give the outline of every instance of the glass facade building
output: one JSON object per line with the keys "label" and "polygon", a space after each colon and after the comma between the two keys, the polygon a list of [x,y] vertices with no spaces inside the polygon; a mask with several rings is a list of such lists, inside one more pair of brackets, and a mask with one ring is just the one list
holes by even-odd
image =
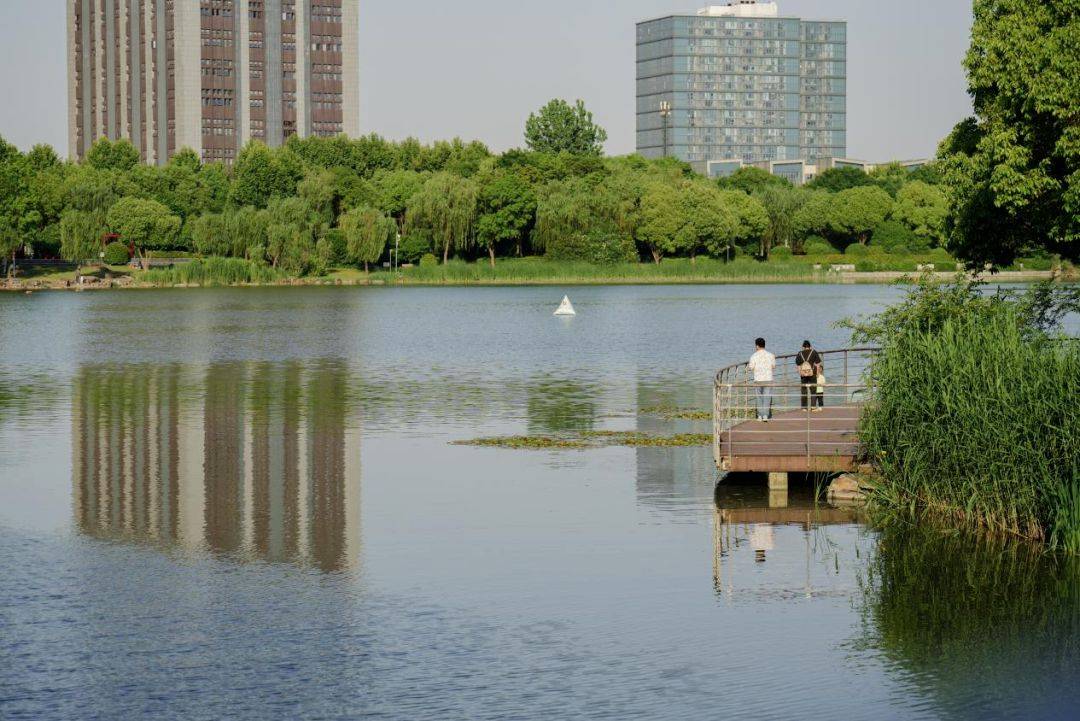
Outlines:
{"label": "glass facade building", "polygon": [[693,15],[672,15],[637,24],[637,152],[649,158],[673,156],[702,167],[710,161],[737,160],[745,163],[846,156],[846,21],[809,21],[779,15],[775,4],[745,1],[705,9]]}

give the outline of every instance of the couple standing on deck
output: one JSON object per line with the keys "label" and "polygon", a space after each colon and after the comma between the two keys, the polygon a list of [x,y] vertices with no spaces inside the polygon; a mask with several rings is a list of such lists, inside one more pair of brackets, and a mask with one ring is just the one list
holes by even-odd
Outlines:
{"label": "couple standing on deck", "polygon": [[[824,407],[824,391],[825,381],[823,360],[819,352],[814,349],[812,343],[808,340],[803,343],[803,350],[794,358],[801,382],[802,408],[809,409],[813,412],[820,412]],[[768,423],[772,415],[772,387],[776,365],[776,357],[766,350],[766,340],[759,337],[756,342],[756,351],[749,361],[748,368],[752,372],[756,387],[758,420]]]}

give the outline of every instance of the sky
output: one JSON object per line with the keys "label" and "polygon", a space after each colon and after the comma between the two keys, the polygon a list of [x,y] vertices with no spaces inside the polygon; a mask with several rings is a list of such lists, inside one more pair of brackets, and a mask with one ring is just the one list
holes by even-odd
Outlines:
{"label": "sky", "polygon": [[[481,140],[497,151],[521,146],[525,118],[552,98],[583,99],[610,136],[605,150],[611,154],[633,153],[635,140],[635,22],[698,7],[683,0],[543,0],[536,2],[481,0],[361,0],[361,129],[395,140],[413,136],[425,141],[456,137]],[[961,63],[967,47],[971,23],[971,0],[778,0],[783,15],[848,20],[848,157],[877,161],[933,156],[939,141],[972,110]],[[0,0],[0,112],[0,135],[24,150],[43,141],[66,153],[66,0]]]}

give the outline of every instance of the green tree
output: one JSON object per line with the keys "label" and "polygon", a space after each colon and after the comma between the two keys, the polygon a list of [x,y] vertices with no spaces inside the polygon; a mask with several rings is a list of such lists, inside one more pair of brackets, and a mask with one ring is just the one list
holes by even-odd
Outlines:
{"label": "green tree", "polygon": [[765,170],[752,166],[746,166],[737,170],[730,176],[719,178],[715,181],[721,190],[739,190],[749,194],[759,193],[768,188],[792,188],[792,184],[785,178],[772,174]]}
{"label": "green tree", "polygon": [[340,220],[340,229],[345,238],[348,259],[355,263],[363,263],[366,273],[369,269],[369,264],[376,262],[381,258],[388,244],[396,233],[396,223],[377,209],[369,208],[357,208],[344,213]]}
{"label": "green tree", "polygon": [[180,218],[170,213],[169,209],[156,201],[127,197],[121,199],[111,206],[106,216],[106,223],[110,230],[118,235],[123,242],[133,244],[138,249],[169,249],[175,247],[175,242],[180,229]]}
{"label": "green tree", "polygon": [[592,113],[586,109],[583,101],[578,99],[573,107],[563,99],[553,99],[536,113],[530,114],[526,124],[525,135],[526,144],[532,150],[544,153],[560,153],[601,155],[608,136],[606,131],[594,122]]}
{"label": "green tree", "polygon": [[532,238],[532,246],[552,258],[562,260],[578,260],[602,263],[621,262],[636,259],[637,255],[626,216],[626,208],[620,197],[605,186],[588,182],[585,178],[549,182],[538,194],[537,216]]}
{"label": "green tree", "polygon": [[477,244],[488,252],[491,264],[494,268],[497,248],[500,243],[516,243],[517,255],[521,256],[523,242],[535,220],[537,201],[533,189],[516,174],[502,170],[496,170],[481,178],[476,226]]}
{"label": "green tree", "polygon": [[948,209],[945,193],[939,188],[920,181],[914,181],[904,186],[898,191],[893,212],[893,219],[903,224],[924,240],[927,246],[942,244]]}
{"label": "green tree", "polygon": [[418,172],[408,170],[378,171],[374,176],[372,182],[376,193],[378,206],[382,211],[395,219],[398,224],[398,231],[403,233],[405,229],[405,221],[406,213],[409,203],[423,188],[426,177]]}
{"label": "green tree", "polygon": [[23,244],[22,239],[16,228],[6,219],[0,218],[0,257],[7,266],[9,276],[12,273],[14,266],[16,255]]}
{"label": "green tree", "polygon": [[80,262],[96,258],[103,249],[103,237],[107,231],[103,214],[99,212],[89,212],[69,208],[63,213],[60,223],[61,255],[64,259]]}
{"label": "green tree", "polygon": [[677,240],[683,225],[683,221],[680,211],[680,199],[678,190],[672,184],[658,181],[649,183],[641,199],[640,217],[636,234],[638,239],[647,249],[655,263],[659,264],[664,256],[675,254],[679,249]]}
{"label": "green tree", "polygon": [[199,253],[205,256],[225,256],[230,255],[233,245],[229,232],[229,225],[227,216],[220,214],[207,214],[192,220],[191,236],[194,248]]}
{"label": "green tree", "polygon": [[226,214],[227,230],[231,245],[231,255],[235,257],[245,257],[252,261],[262,262],[266,260],[266,250],[270,220],[268,211],[260,210],[250,206],[246,206]]}
{"label": "green tree", "polygon": [[712,185],[701,182],[691,182],[684,185],[679,196],[679,210],[684,222],[676,239],[676,246],[690,256],[692,262],[696,261],[697,254],[704,249],[715,255],[723,255],[731,246],[739,229],[739,221],[733,210],[725,205],[723,194]]}
{"label": "green tree", "polygon": [[861,186],[837,192],[831,199],[833,201],[828,223],[829,229],[835,234],[844,237],[857,239],[860,244],[866,245],[874,227],[885,221],[892,211],[893,201],[887,192],[879,187]]}
{"label": "green tree", "polygon": [[441,171],[428,179],[420,191],[409,200],[406,217],[406,228],[411,232],[428,233],[443,250],[443,262],[447,263],[451,249],[462,251],[468,250],[473,244],[478,195],[478,186],[474,181]]}
{"label": "green tree", "polygon": [[874,181],[869,175],[860,168],[848,166],[828,169],[809,182],[806,187],[812,190],[823,190],[834,193],[857,187],[873,185]]}
{"label": "green tree", "polygon": [[1021,0],[975,0],[971,46],[965,62],[976,117],[961,123],[940,148],[949,210],[949,248],[976,268],[985,264],[1008,265],[1027,249],[1042,249],[1080,261],[1080,134],[1077,123],[1077,109],[1080,105],[1080,11],[1074,1],[1032,3]]}
{"label": "green tree", "polygon": [[774,186],[767,186],[754,195],[762,204],[768,217],[768,225],[762,236],[761,256],[767,259],[774,247],[785,247],[794,251],[797,247],[797,238],[795,218],[812,193],[802,188]]}
{"label": "green tree", "polygon": [[295,192],[300,170],[293,159],[280,152],[271,151],[266,145],[258,141],[251,141],[240,151],[233,169],[233,182],[230,191],[230,200],[237,206],[249,205],[259,208],[266,208],[272,198],[291,197]]}
{"label": "green tree", "polygon": [[769,216],[765,207],[759,200],[740,190],[721,190],[718,199],[736,221],[729,241],[747,250],[755,247],[761,257],[767,256],[765,237],[770,224]]}
{"label": "green tree", "polygon": [[128,140],[122,139],[115,142],[111,141],[107,138],[103,137],[95,141],[88,152],[86,158],[88,164],[96,170],[106,170],[129,171],[140,163],[140,153]]}
{"label": "green tree", "polygon": [[[831,231],[831,220],[834,203],[834,194],[824,191],[807,191],[804,200],[792,218],[792,228],[796,238],[800,240],[812,235],[822,236],[827,238]],[[793,246],[791,250],[795,251],[799,249]]]}

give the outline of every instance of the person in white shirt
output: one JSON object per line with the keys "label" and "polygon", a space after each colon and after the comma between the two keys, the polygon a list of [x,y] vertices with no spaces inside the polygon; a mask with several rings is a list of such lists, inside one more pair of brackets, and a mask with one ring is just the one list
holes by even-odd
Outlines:
{"label": "person in white shirt", "polygon": [[759,337],[756,341],[756,351],[752,356],[748,364],[748,368],[752,373],[756,388],[758,415],[758,420],[768,423],[771,417],[772,405],[772,384],[774,380],[774,373],[776,366],[776,359],[774,355],[766,350],[766,340]]}

